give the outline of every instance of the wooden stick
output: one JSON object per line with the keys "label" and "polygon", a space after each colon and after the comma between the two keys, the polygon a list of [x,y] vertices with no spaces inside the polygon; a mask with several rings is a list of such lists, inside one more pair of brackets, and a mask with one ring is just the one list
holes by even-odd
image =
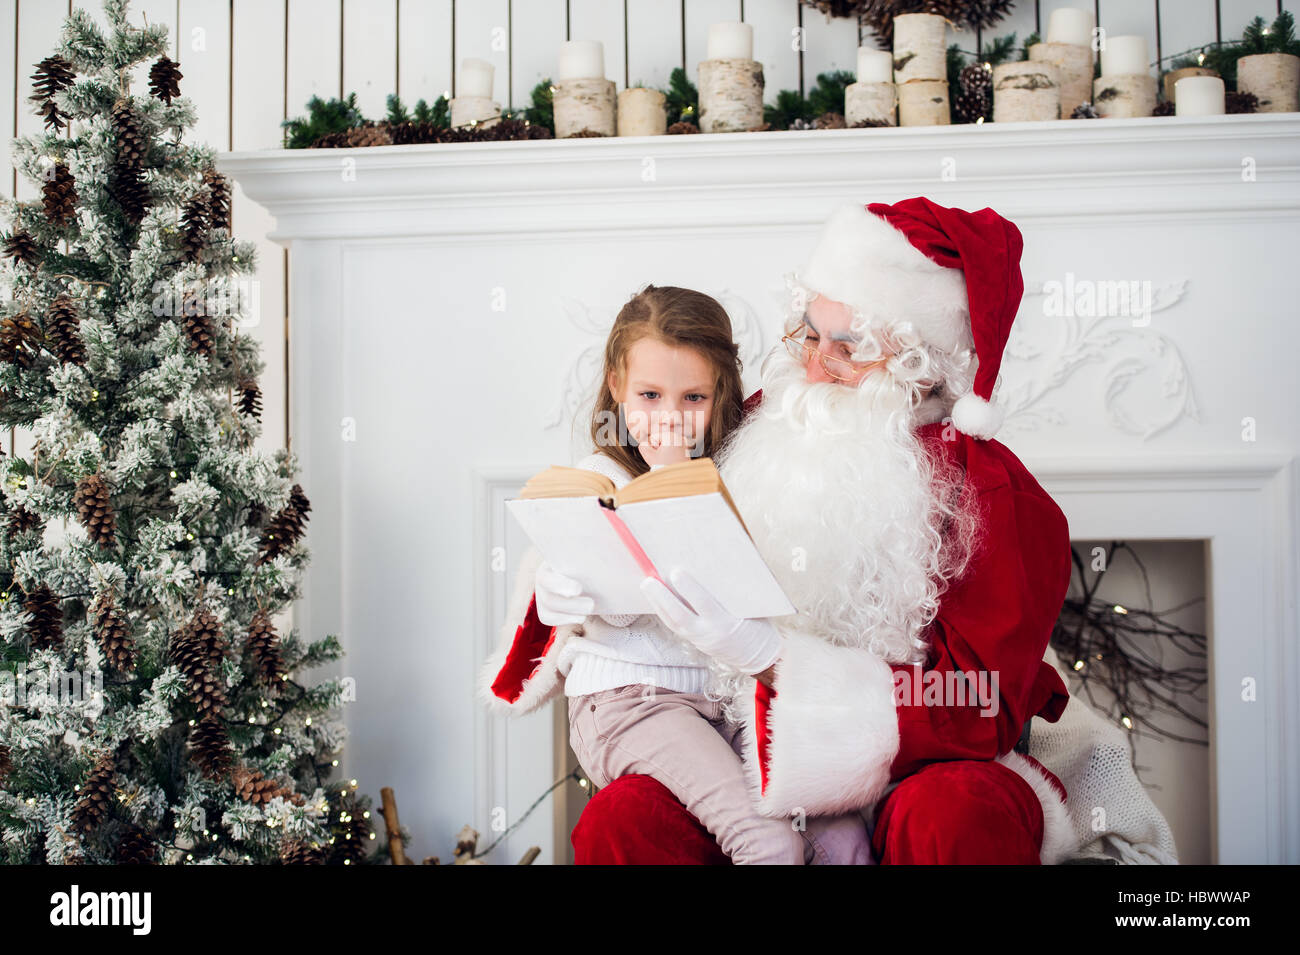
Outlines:
{"label": "wooden stick", "polygon": [[405,855],[400,834],[400,828],[394,794],[391,787],[381,787],[382,811],[393,865],[400,865],[413,864]]}

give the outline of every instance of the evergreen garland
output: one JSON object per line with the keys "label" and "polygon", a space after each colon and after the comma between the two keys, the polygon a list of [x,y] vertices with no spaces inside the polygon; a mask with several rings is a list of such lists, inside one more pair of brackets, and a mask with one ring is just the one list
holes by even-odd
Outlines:
{"label": "evergreen garland", "polygon": [[1256,16],[1245,29],[1241,40],[1207,44],[1196,51],[1177,54],[1170,58],[1169,72],[1188,67],[1201,66],[1214,70],[1224,81],[1226,92],[1237,92],[1237,60],[1244,56],[1271,53],[1284,53],[1300,56],[1300,40],[1296,39],[1294,17],[1291,12],[1283,10],[1269,26],[1262,17]]}

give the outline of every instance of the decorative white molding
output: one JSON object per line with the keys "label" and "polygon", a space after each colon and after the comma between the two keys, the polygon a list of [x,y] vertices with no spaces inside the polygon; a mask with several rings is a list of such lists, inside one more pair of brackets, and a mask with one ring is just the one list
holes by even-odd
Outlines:
{"label": "decorative white molding", "polygon": [[[1033,218],[1112,225],[1148,221],[1154,215],[1175,219],[1290,217],[1300,209],[1300,113],[1270,113],[1203,117],[1171,117],[674,136],[442,144],[228,153],[221,156],[220,169],[238,179],[247,196],[269,208],[278,220],[271,239],[423,235],[546,237],[575,232],[598,235],[790,226],[819,222],[834,202],[869,188],[874,200],[889,201],[942,188],[950,204],[964,206],[966,196],[1018,221]],[[1042,192],[1068,191],[1068,207],[1042,205]],[[1243,162],[1253,163],[1258,181],[1243,182]]]}
{"label": "decorative white molding", "polygon": [[[1149,315],[1136,319],[1128,315],[1046,314],[1040,297],[1047,295],[1044,281],[1026,282],[1021,311],[1035,316],[1034,324],[1020,318],[1013,327],[1004,356],[1003,369],[1019,371],[1014,388],[999,387],[996,398],[1007,411],[1002,433],[1007,438],[1044,426],[1069,427],[1071,414],[1043,400],[1085,366],[1101,364],[1105,372],[1098,397],[1112,428],[1147,440],[1183,418],[1198,421],[1196,406],[1186,365],[1176,343],[1170,336],[1138,323],[1151,321]],[[1154,371],[1162,377],[1161,405],[1154,414],[1125,406],[1122,400],[1133,380]],[[1186,278],[1160,284],[1151,290],[1150,313],[1166,310],[1181,300],[1189,282]],[[1036,344],[1029,336],[1046,337],[1044,326],[1056,333],[1051,344]]]}

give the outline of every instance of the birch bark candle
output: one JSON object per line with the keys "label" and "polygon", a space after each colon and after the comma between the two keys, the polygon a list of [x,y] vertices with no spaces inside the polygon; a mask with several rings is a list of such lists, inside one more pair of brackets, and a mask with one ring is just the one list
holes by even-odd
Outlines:
{"label": "birch bark candle", "polygon": [[1143,74],[1149,74],[1146,37],[1138,35],[1122,35],[1106,38],[1101,51],[1101,77],[1109,76]]}
{"label": "birch bark candle", "polygon": [[487,61],[474,58],[465,58],[462,62],[457,85],[457,96],[449,101],[451,127],[457,128],[474,125],[488,127],[500,120],[500,105],[491,99],[494,75],[494,65]]}
{"label": "birch bark candle", "polygon": [[1153,115],[1156,103],[1156,80],[1148,74],[1122,74],[1102,77],[1095,78],[1093,104],[1100,118],[1148,117]]}
{"label": "birch bark candle", "polygon": [[916,13],[895,16],[893,22],[894,35],[893,52],[894,81],[900,85],[913,80],[947,80],[946,53],[944,41],[947,22],[944,17],[932,14]]}
{"label": "birch bark candle", "polygon": [[1053,11],[1050,16],[1046,42],[1088,46],[1090,49],[1093,24],[1093,11],[1075,8],[1061,8]]}
{"label": "birch bark candle", "polygon": [[661,91],[647,88],[636,87],[622,90],[617,96],[617,127],[619,136],[645,136],[666,134],[666,115],[665,96]]}
{"label": "birch bark candle", "polygon": [[887,51],[866,47],[859,47],[857,54],[857,83],[876,83],[893,81],[893,54]]}
{"label": "birch bark candle", "polygon": [[1146,117],[1153,115],[1156,102],[1156,80],[1150,75],[1146,41],[1144,36],[1129,35],[1106,37],[1101,53],[1101,75],[1093,81],[1093,104],[1099,116],[1105,118]]}
{"label": "birch bark candle", "polygon": [[897,86],[899,117],[899,126],[949,125],[951,121],[947,80],[923,80],[917,79]]}
{"label": "birch bark candle", "polygon": [[[1084,102],[1091,100],[1094,65],[1093,54],[1090,45],[1058,42],[1032,44],[1028,49],[1029,60],[1049,63],[1056,67],[1059,85],[1060,117],[1069,117],[1075,108]],[[1057,10],[1053,15],[1069,10]]]}
{"label": "birch bark candle", "polygon": [[858,82],[845,87],[845,121],[847,126],[851,127],[865,120],[881,120],[892,126],[897,126],[896,109],[898,101],[896,84],[890,82]]}
{"label": "birch bark candle", "polygon": [[1182,68],[1168,72],[1163,76],[1164,96],[1167,101],[1176,102],[1176,90],[1178,81],[1185,77],[1192,76],[1218,76],[1217,72],[1210,68],[1197,66]]}
{"label": "birch bark candle", "polygon": [[752,28],[749,24],[725,22],[711,25],[709,29],[706,57],[698,66],[699,126],[702,133],[738,132],[752,130],[763,124],[762,101],[765,81],[762,65],[752,59]]}
{"label": "birch bark candle", "polygon": [[1045,61],[1026,60],[995,65],[992,72],[993,100],[993,119],[994,123],[1060,119],[1061,113],[1059,74],[1055,64]]}
{"label": "birch bark candle", "polygon": [[1237,60],[1237,86],[1239,92],[1254,94],[1258,100],[1257,112],[1287,112],[1300,110],[1300,57],[1284,53],[1268,53],[1245,56]]}
{"label": "birch bark candle", "polygon": [[1176,83],[1175,114],[1180,116],[1187,115],[1197,116],[1212,115],[1220,115],[1225,113],[1225,88],[1223,80],[1218,76],[1185,76]]}
{"label": "birch bark candle", "polygon": [[897,92],[893,80],[893,56],[891,52],[867,47],[859,47],[857,55],[857,82],[845,87],[845,123],[850,127],[866,120],[883,121],[890,125],[896,125]]}
{"label": "birch bark candle", "polygon": [[553,114],[556,138],[566,138],[585,131],[611,137],[616,134],[615,93],[614,82],[604,77],[603,45],[597,41],[568,41],[560,48],[558,77],[553,90]]}

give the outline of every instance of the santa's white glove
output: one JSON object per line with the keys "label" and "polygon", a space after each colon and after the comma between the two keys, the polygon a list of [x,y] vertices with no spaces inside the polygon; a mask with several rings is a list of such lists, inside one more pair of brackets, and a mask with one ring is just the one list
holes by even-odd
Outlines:
{"label": "santa's white glove", "polygon": [[669,574],[669,580],[689,603],[689,608],[657,579],[648,576],[642,580],[640,587],[668,628],[693,644],[704,653],[739,672],[750,675],[762,672],[776,662],[782,648],[782,639],[776,628],[765,618],[737,618],[728,613],[704,587],[683,569],[675,567]]}
{"label": "santa's white glove", "polygon": [[538,620],[549,626],[558,626],[583,622],[594,607],[594,598],[583,593],[581,582],[557,571],[544,561],[538,567],[535,575],[534,590]]}

